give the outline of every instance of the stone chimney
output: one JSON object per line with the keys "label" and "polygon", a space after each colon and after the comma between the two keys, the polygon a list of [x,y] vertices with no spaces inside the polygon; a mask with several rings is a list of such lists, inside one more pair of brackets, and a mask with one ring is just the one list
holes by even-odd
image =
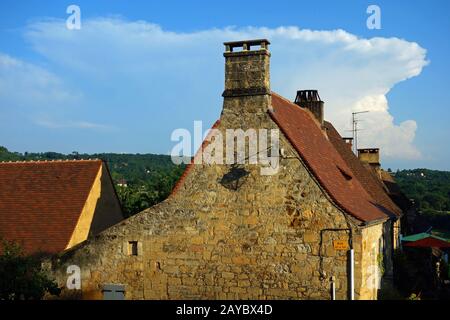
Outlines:
{"label": "stone chimney", "polygon": [[381,174],[381,168],[380,159],[379,148],[365,148],[363,149],[358,149],[358,157],[361,162],[368,165],[374,169],[380,176]]}
{"label": "stone chimney", "polygon": [[229,42],[224,42],[225,48],[224,56],[225,58],[225,89],[223,93],[224,100],[224,109],[229,108],[241,108],[233,111],[237,112],[250,112],[252,113],[260,111],[266,112],[270,105],[270,73],[269,69],[270,65],[270,52],[267,50],[270,43],[267,39],[260,39],[256,40],[252,40]]}
{"label": "stone chimney", "polygon": [[324,117],[324,102],[321,100],[317,90],[299,90],[296,97],[294,102],[301,107],[309,110],[315,117],[321,125],[323,125]]}

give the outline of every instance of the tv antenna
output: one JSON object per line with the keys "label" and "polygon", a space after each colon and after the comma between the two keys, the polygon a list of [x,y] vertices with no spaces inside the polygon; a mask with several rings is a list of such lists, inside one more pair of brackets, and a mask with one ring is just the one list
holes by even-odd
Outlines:
{"label": "tv antenna", "polygon": [[359,115],[359,114],[371,112],[366,110],[367,111],[364,111],[352,112],[352,128],[353,144],[354,152],[357,156],[358,144],[358,131],[360,131],[360,129],[358,129],[358,122],[360,121],[357,116]]}

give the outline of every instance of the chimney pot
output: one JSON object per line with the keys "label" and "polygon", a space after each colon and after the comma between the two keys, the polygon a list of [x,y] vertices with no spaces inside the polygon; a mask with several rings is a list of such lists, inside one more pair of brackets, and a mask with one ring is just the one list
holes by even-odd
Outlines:
{"label": "chimney pot", "polygon": [[317,90],[298,90],[294,103],[298,105],[303,108],[307,109],[312,112],[315,117],[321,125],[323,125],[324,117],[324,102],[320,98],[319,94]]}

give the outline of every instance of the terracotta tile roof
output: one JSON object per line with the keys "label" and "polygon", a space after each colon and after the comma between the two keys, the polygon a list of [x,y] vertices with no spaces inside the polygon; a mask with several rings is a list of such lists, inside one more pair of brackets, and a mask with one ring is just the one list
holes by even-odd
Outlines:
{"label": "terracotta tile roof", "polygon": [[270,112],[271,116],[297,151],[302,159],[318,181],[335,203],[348,213],[359,220],[365,222],[372,222],[378,220],[384,220],[388,218],[386,212],[368,192],[364,188],[350,168],[321,129],[318,123],[309,112],[276,94],[272,92],[272,103],[273,111]]}
{"label": "terracotta tile roof", "polygon": [[388,210],[391,215],[400,216],[402,213],[401,209],[393,202],[384,188],[383,184],[373,171],[369,171],[361,162],[351,150],[348,144],[343,139],[331,123],[325,121],[324,125],[327,131],[328,138],[340,155],[350,168],[356,178],[357,178],[364,188],[376,202],[380,206]]}
{"label": "terracotta tile roof", "polygon": [[102,164],[102,160],[73,160],[65,161],[0,162],[0,237],[9,240],[15,240],[21,244],[25,252],[29,254],[41,252],[50,253],[56,253],[65,249],[71,237],[96,176]]}

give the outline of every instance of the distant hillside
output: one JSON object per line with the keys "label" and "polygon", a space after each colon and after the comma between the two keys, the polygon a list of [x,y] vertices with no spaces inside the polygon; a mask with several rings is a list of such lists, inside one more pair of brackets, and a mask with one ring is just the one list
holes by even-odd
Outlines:
{"label": "distant hillside", "polygon": [[423,216],[427,218],[434,229],[441,229],[450,230],[450,172],[425,169],[415,169],[413,170],[402,170],[394,173],[394,177],[404,193],[410,198],[413,199],[418,206]]}
{"label": "distant hillside", "polygon": [[408,197],[414,199],[421,209],[430,209],[438,211],[450,211],[450,172],[425,169],[415,169],[413,170],[401,170],[394,173],[395,178],[402,190]]}
{"label": "distant hillside", "polygon": [[116,154],[112,153],[90,154],[81,154],[74,152],[68,155],[54,152],[32,153],[24,153],[10,152],[5,148],[0,146],[0,161],[18,161],[70,159],[88,159],[97,158],[105,160],[109,167],[125,212],[128,216],[134,214],[165,199],[170,193],[176,182],[184,171],[184,165],[176,165],[172,163],[170,156],[166,155],[146,154]]}

